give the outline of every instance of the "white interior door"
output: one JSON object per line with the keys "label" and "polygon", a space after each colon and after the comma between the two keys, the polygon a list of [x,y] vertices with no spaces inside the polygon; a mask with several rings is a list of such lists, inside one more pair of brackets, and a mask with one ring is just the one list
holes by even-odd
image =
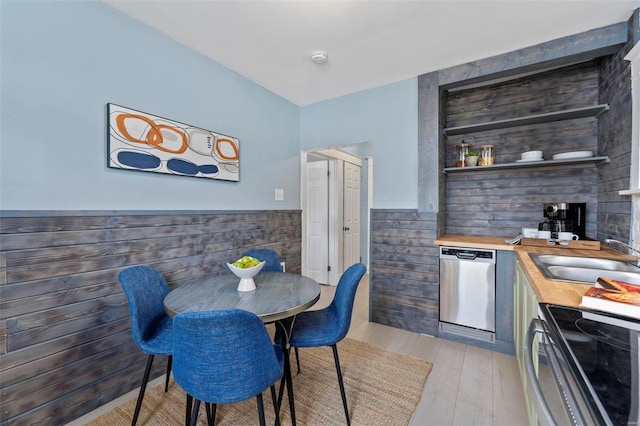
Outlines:
{"label": "white interior door", "polygon": [[345,269],[354,264],[360,262],[360,203],[361,167],[344,161],[344,168],[343,193],[344,199],[343,222],[344,239],[343,252],[343,264]]}
{"label": "white interior door", "polygon": [[329,284],[328,273],[329,257],[328,248],[328,214],[329,210],[328,201],[329,197],[328,178],[328,160],[307,163],[306,230],[306,270],[305,274],[319,283]]}

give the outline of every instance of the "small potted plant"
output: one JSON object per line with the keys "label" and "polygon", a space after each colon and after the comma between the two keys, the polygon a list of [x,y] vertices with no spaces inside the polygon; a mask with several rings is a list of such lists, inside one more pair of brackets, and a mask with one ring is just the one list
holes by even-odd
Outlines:
{"label": "small potted plant", "polygon": [[476,151],[471,151],[466,154],[465,155],[465,166],[476,166],[478,162],[479,155]]}

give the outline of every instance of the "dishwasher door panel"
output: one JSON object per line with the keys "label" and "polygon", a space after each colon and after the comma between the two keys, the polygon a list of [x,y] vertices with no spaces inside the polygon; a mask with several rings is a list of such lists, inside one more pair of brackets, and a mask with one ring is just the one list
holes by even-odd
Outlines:
{"label": "dishwasher door panel", "polygon": [[489,331],[495,332],[495,263],[488,263],[470,260],[452,259],[444,259],[440,258],[440,321],[466,326]]}

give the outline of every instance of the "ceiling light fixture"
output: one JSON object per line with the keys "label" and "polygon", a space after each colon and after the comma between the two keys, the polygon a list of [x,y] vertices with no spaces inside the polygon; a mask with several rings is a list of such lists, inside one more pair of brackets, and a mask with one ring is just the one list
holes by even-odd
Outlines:
{"label": "ceiling light fixture", "polygon": [[319,64],[320,64],[324,63],[328,61],[328,56],[326,52],[322,51],[316,51],[311,54],[311,59],[314,63]]}

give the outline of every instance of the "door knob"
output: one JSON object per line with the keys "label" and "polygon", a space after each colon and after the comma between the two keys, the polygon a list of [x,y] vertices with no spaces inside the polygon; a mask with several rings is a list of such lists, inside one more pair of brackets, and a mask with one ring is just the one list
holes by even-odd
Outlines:
{"label": "door knob", "polygon": [[345,231],[349,231],[351,229],[348,227],[343,227],[344,232]]}

